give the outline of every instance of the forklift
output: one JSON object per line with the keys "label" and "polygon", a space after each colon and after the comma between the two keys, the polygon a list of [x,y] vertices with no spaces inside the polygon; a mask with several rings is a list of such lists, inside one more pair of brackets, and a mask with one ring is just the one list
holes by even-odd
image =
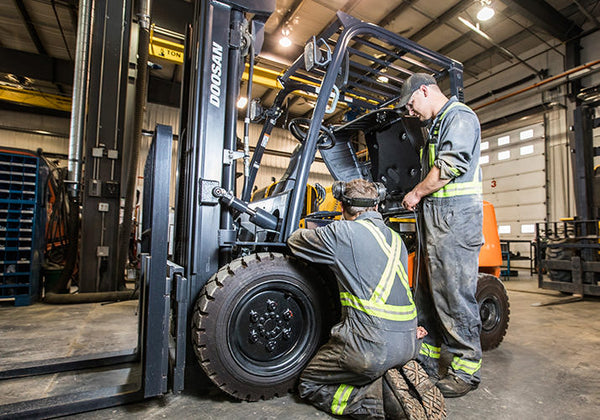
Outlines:
{"label": "forklift", "polygon": [[[380,209],[384,217],[408,238],[416,238],[412,251],[418,254],[418,224],[401,222],[415,216],[401,208],[402,197],[420,180],[419,150],[425,143],[424,131],[419,122],[393,107],[400,97],[402,83],[414,72],[428,72],[458,100],[463,100],[462,64],[394,33],[340,12],[325,30],[308,40],[303,52],[278,79],[281,87],[272,106],[264,110],[255,102],[249,103],[241,145],[236,132],[237,102],[246,61],[249,78],[247,97],[251,98],[253,64],[262,47],[265,22],[275,9],[275,0],[213,0],[196,2],[194,22],[187,34],[182,92],[175,218],[175,243],[172,260],[168,260],[169,205],[172,129],[158,124],[145,167],[140,285],[140,329],[138,350],[141,380],[135,387],[85,394],[0,407],[0,417],[57,416],[112,406],[173,392],[207,387],[211,383],[235,399],[253,401],[281,396],[294,389],[299,374],[323,342],[339,315],[339,294],[332,274],[324,267],[310,265],[289,255],[285,242],[304,220],[305,226],[327,223],[333,218],[330,210],[304,214],[308,176],[318,151],[335,181],[360,178],[383,183],[388,191]],[[251,200],[255,180],[273,128],[281,123],[288,95],[310,95],[317,101],[310,116],[292,119],[287,127],[298,142],[284,175],[263,198]],[[501,262],[497,230],[486,242],[497,260],[480,275],[479,300],[487,349],[499,346],[508,326],[508,296],[497,276]],[[250,156],[249,123],[263,119],[264,123],[254,151]],[[342,123],[334,123],[337,111],[359,109],[361,116]],[[413,280],[426,276],[415,256]],[[243,169],[243,188],[236,190],[238,167]]]}

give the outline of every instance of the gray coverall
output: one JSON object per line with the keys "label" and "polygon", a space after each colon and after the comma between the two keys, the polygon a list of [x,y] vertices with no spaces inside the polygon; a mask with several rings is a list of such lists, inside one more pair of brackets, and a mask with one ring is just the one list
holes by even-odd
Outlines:
{"label": "gray coverall", "polygon": [[419,312],[419,324],[425,327],[429,333],[425,338],[418,358],[430,376],[439,377],[439,367],[440,355],[448,353],[452,356],[449,369],[467,383],[476,384],[480,383],[481,353],[480,338],[481,324],[478,305],[475,297],[478,277],[478,258],[483,239],[482,227],[483,217],[481,190],[481,171],[479,164],[481,134],[478,118],[472,110],[452,97],[434,119],[429,130],[429,139],[422,157],[423,178],[434,165],[440,169],[441,179],[452,179],[444,188],[422,199],[422,212],[429,278],[428,283],[419,285],[416,295],[416,301]]}
{"label": "gray coverall", "polygon": [[330,340],[318,351],[301,375],[299,385],[299,394],[324,411],[337,415],[350,415],[356,418],[384,418],[384,408],[382,392],[383,382],[382,377],[388,369],[401,366],[418,355],[416,335],[417,315],[407,277],[407,251],[399,235],[386,226],[378,212],[370,211],[360,214],[355,221],[338,221],[313,230],[301,229],[293,233],[287,241],[293,254],[309,261],[328,265],[335,274],[338,284],[342,309],[341,322],[332,327]]}

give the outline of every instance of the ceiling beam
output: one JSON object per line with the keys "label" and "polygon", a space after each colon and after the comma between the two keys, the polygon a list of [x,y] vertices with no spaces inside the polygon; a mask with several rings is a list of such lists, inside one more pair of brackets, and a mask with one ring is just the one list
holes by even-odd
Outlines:
{"label": "ceiling beam", "polygon": [[[480,62],[495,55],[499,53],[499,48],[493,47],[486,50],[481,53],[474,56],[463,62],[464,68],[477,66],[475,65]],[[506,49],[530,36],[530,34],[525,30],[523,30],[514,35],[499,43],[500,46]]]}
{"label": "ceiling beam", "polygon": [[302,6],[305,0],[295,0],[282,18],[277,26],[277,27],[273,33],[274,34],[280,33],[284,26],[289,22],[290,22],[296,13]]}
{"label": "ceiling beam", "polygon": [[391,23],[407,9],[411,7],[417,0],[402,0],[398,6],[397,6],[391,11],[382,19],[377,23],[377,25],[384,28]]}
{"label": "ceiling beam", "polygon": [[32,40],[35,45],[38,52],[43,55],[48,55],[46,50],[41,40],[26,8],[22,0],[14,0],[17,7],[26,26],[28,32]]}
{"label": "ceiling beam", "polygon": [[567,41],[581,33],[582,29],[576,24],[554,8],[544,0],[502,0],[507,6],[525,17],[536,26],[563,42]]}
{"label": "ceiling beam", "polygon": [[409,38],[413,41],[417,42],[438,28],[447,21],[455,16],[465,10],[473,4],[473,0],[462,0],[444,12],[439,16],[435,18],[428,24],[411,36]]}
{"label": "ceiling beam", "polygon": [[67,85],[73,85],[74,62],[32,53],[25,52],[7,48],[0,47],[0,72],[13,74],[38,80]]}

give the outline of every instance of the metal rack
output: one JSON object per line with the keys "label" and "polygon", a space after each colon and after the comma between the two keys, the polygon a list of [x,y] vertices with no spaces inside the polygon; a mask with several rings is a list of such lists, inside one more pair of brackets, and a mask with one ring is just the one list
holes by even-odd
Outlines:
{"label": "metal rack", "polygon": [[0,299],[14,299],[15,306],[29,305],[36,300],[39,294],[39,285],[41,262],[41,231],[43,231],[43,208],[38,205],[40,186],[40,161],[37,156],[23,151],[16,151],[12,153],[3,150],[0,154]]}
{"label": "metal rack", "polygon": [[[541,268],[538,272],[539,287],[564,292],[600,296],[600,287],[598,283],[600,276],[600,230],[599,226],[600,220],[567,220],[569,221],[536,223],[537,258]],[[544,268],[551,280],[545,279],[543,275]]]}

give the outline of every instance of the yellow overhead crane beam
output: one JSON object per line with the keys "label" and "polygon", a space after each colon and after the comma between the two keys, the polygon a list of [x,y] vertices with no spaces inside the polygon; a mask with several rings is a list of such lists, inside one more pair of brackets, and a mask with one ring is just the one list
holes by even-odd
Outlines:
{"label": "yellow overhead crane beam", "polygon": [[179,64],[183,64],[184,60],[184,45],[161,38],[154,35],[154,28],[153,26],[150,32],[149,47],[149,56],[159,58]]}
{"label": "yellow overhead crane beam", "polygon": [[37,90],[33,90],[5,85],[0,85],[0,100],[37,107],[45,108],[69,112],[71,111],[71,97],[41,92]]}

